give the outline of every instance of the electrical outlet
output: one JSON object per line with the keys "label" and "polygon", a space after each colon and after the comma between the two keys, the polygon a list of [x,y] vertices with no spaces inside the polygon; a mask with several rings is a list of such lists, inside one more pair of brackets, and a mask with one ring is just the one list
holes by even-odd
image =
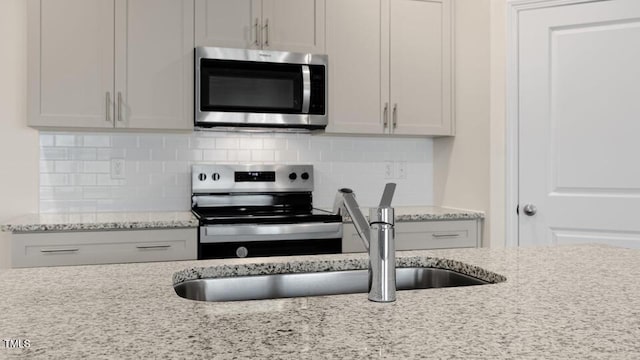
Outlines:
{"label": "electrical outlet", "polygon": [[400,179],[406,179],[407,177],[407,170],[406,161],[400,161],[396,163],[397,167],[397,172],[396,170],[397,178]]}
{"label": "electrical outlet", "polygon": [[395,176],[394,162],[392,161],[386,161],[384,165],[384,173],[385,179],[393,179]]}
{"label": "electrical outlet", "polygon": [[125,160],[123,159],[111,159],[111,178],[114,179],[124,179],[125,177]]}

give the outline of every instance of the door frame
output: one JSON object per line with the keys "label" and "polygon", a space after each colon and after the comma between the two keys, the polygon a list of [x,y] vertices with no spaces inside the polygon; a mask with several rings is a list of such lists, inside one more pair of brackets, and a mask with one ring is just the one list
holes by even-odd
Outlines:
{"label": "door frame", "polygon": [[519,51],[519,18],[520,12],[537,9],[571,5],[583,3],[610,1],[612,0],[507,0],[507,27],[506,94],[506,146],[505,163],[506,168],[505,191],[505,222],[506,226],[505,233],[505,247],[519,246],[519,217],[516,211],[519,201]]}

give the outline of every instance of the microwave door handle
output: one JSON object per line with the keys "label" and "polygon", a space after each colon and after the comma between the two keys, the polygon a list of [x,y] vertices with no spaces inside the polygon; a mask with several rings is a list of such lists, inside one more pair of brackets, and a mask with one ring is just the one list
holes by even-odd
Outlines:
{"label": "microwave door handle", "polygon": [[302,111],[303,114],[308,114],[310,106],[311,88],[310,70],[308,65],[302,65],[303,92],[303,96]]}

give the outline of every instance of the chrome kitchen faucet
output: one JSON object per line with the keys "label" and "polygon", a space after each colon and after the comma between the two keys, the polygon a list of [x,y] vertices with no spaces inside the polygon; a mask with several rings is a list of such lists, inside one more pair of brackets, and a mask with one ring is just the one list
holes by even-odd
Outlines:
{"label": "chrome kitchen faucet", "polygon": [[396,300],[395,255],[395,232],[394,227],[395,221],[394,210],[391,205],[396,183],[387,183],[384,190],[379,206],[369,209],[369,221],[366,220],[359,207],[352,190],[347,188],[339,189],[335,199],[333,211],[337,214],[341,214],[344,208],[348,212],[360,237],[369,253],[369,278],[368,299],[377,302],[392,302]]}

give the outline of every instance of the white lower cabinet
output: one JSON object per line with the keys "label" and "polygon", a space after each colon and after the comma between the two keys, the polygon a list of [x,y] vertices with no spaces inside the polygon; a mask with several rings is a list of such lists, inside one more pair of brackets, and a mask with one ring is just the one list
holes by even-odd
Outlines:
{"label": "white lower cabinet", "polygon": [[[481,243],[481,220],[449,220],[446,221],[397,222],[395,226],[395,239],[396,250],[420,250],[454,248],[471,248],[480,247]],[[365,248],[352,223],[344,224],[342,244],[343,249],[343,253],[360,252],[366,252]]]}
{"label": "white lower cabinet", "polygon": [[11,235],[11,267],[34,267],[143,262],[160,261],[193,260],[197,259],[197,229],[193,228],[183,229],[138,230],[84,231],[50,233],[19,233]]}

